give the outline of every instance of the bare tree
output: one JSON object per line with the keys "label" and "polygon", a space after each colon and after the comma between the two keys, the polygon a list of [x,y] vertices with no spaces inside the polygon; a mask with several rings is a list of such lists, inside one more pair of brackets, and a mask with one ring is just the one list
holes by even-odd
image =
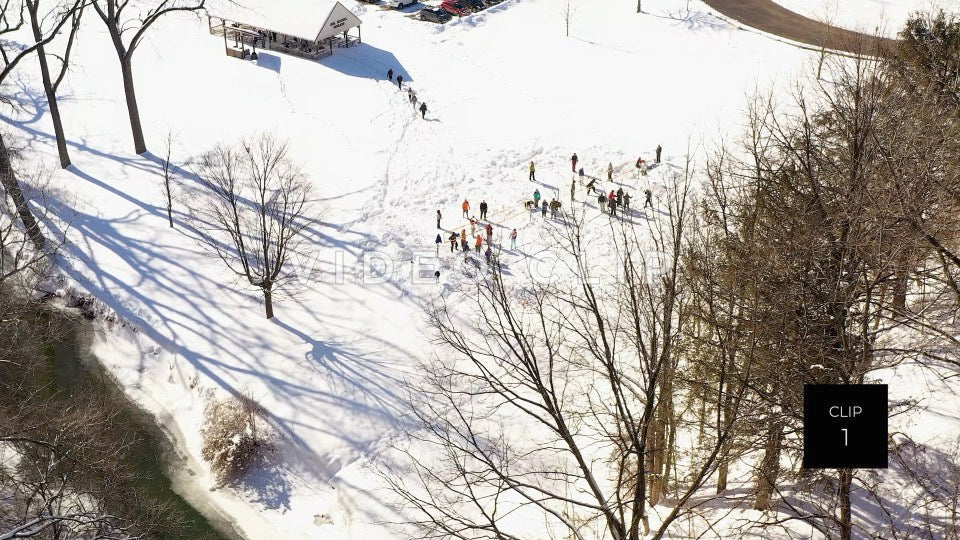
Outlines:
{"label": "bare tree", "polygon": [[201,158],[197,170],[202,183],[198,199],[191,207],[197,229],[203,242],[241,279],[262,292],[267,319],[273,317],[273,292],[292,277],[288,264],[295,253],[302,253],[310,248],[302,233],[311,224],[313,208],[310,201],[311,188],[301,172],[290,160],[286,144],[267,134],[240,143],[239,147],[219,145]]}
{"label": "bare tree", "polygon": [[164,186],[164,193],[165,197],[168,222],[170,228],[174,227],[172,216],[173,198],[173,188],[172,184],[174,178],[173,165],[171,161],[172,156],[173,136],[172,132],[168,131],[165,141],[164,154],[162,161],[162,170]]}
{"label": "bare tree", "polygon": [[[404,458],[399,465],[384,462],[379,469],[418,537],[471,539],[528,537],[529,531],[515,529],[515,515],[525,515],[523,522],[539,521],[553,537],[637,539],[651,532],[647,512],[653,496],[673,494],[652,537],[661,538],[688,509],[687,504],[715,471],[725,435],[694,454],[682,478],[666,479],[674,439],[670,434],[678,412],[671,406],[678,361],[675,350],[687,321],[681,261],[690,203],[689,174],[677,176],[667,203],[667,217],[641,234],[630,222],[611,219],[609,232],[617,242],[610,254],[592,250],[580,216],[571,216],[553,232],[558,249],[555,280],[505,272],[498,262],[457,304],[439,303],[429,315],[444,357],[424,364],[422,380],[414,383],[410,409],[418,427],[395,447]],[[728,434],[738,415],[736,402],[729,421],[720,431]]]}
{"label": "bare tree", "polygon": [[565,26],[565,33],[566,37],[570,37],[570,28],[578,10],[578,6],[571,3],[571,0],[566,0],[566,1],[562,8],[561,13]]}
{"label": "bare tree", "polygon": [[151,26],[164,16],[175,12],[195,12],[204,8],[205,0],[93,0],[93,7],[106,26],[120,63],[125,97],[136,153],[141,154],[147,151],[136,95],[133,73],[133,56]]}
{"label": "bare tree", "polygon": [[[65,2],[58,0],[25,0],[26,9],[29,16],[30,25],[36,45],[36,51],[41,74],[41,78],[54,130],[61,167],[66,168],[71,164],[57,98],[57,91],[69,68],[69,60],[80,25],[81,19],[88,0],[72,0]],[[69,30],[62,54],[51,54],[45,42],[48,35],[54,35],[62,29],[61,21],[69,21]],[[51,73],[50,61],[51,57],[60,63],[56,73]]]}

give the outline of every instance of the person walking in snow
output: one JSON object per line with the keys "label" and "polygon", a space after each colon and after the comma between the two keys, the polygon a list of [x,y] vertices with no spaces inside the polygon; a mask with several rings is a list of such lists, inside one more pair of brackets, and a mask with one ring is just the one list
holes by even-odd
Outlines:
{"label": "person walking in snow", "polygon": [[622,186],[620,189],[619,187],[616,193],[616,202],[618,206],[622,205],[623,195],[623,191]]}
{"label": "person walking in snow", "polygon": [[475,235],[476,231],[477,220],[475,218],[471,218],[470,221],[471,232],[470,235],[473,236]]}
{"label": "person walking in snow", "polygon": [[462,204],[463,216],[465,217],[469,217],[470,204],[469,203],[467,199],[465,199]]}
{"label": "person walking in snow", "polygon": [[487,237],[487,243],[492,245],[492,241],[493,229],[492,225],[488,222],[485,229]]}
{"label": "person walking in snow", "polygon": [[650,189],[647,189],[644,191],[645,197],[644,209],[646,209],[649,204],[649,208],[653,208],[652,199],[652,193]]}
{"label": "person walking in snow", "polygon": [[584,179],[584,169],[581,167],[578,172],[579,180],[579,181],[582,186]]}
{"label": "person walking in snow", "polygon": [[440,210],[438,209],[436,213],[436,225],[437,229],[441,229],[441,219],[442,215]]}
{"label": "person walking in snow", "polygon": [[515,227],[510,234],[511,244],[511,249],[516,250],[516,245],[518,234],[517,230]]}
{"label": "person walking in snow", "polygon": [[393,75],[394,73],[391,67],[387,72],[388,78],[392,83],[393,80]]}
{"label": "person walking in snow", "polygon": [[657,145],[655,152],[655,161],[656,165],[661,163],[661,156],[662,148],[660,144]]}
{"label": "person walking in snow", "polygon": [[480,204],[480,219],[486,219],[487,215],[488,206],[484,199]]}
{"label": "person walking in snow", "polygon": [[602,213],[606,211],[605,209],[608,201],[607,202],[607,197],[601,193],[600,193],[597,200],[598,202],[598,206]]}
{"label": "person walking in snow", "polygon": [[588,195],[593,193],[597,190],[595,190],[595,185],[596,179],[591,179],[591,181],[586,185]]}
{"label": "person walking in snow", "polygon": [[396,82],[397,80],[398,88],[402,90],[402,83],[403,79],[402,75],[397,75]]}
{"label": "person walking in snow", "polygon": [[534,206],[539,206],[539,202],[541,197],[540,193],[538,189],[536,189],[533,194]]}
{"label": "person walking in snow", "polygon": [[420,111],[422,115],[422,119],[425,119],[425,114],[427,110],[427,106],[425,102],[422,102],[420,106]]}
{"label": "person walking in snow", "polygon": [[439,247],[443,242],[443,240],[440,234],[437,234],[435,241],[436,247],[436,255],[439,256]]}
{"label": "person walking in snow", "polygon": [[465,254],[469,254],[469,246],[467,241],[465,237],[461,239],[461,249]]}
{"label": "person walking in snow", "polygon": [[547,216],[548,204],[546,200],[543,200],[541,207],[541,210],[542,216],[545,220]]}
{"label": "person walking in snow", "polygon": [[436,270],[434,274],[435,278],[437,283],[439,283],[440,275],[440,271],[438,270]]}
{"label": "person walking in snow", "polygon": [[408,100],[412,103],[414,100],[414,96],[413,89],[409,87],[408,88],[407,92],[408,96]]}
{"label": "person walking in snow", "polygon": [[608,167],[607,171],[608,181],[612,181],[613,171],[612,162],[608,162]]}
{"label": "person walking in snow", "polygon": [[489,246],[488,246],[484,254],[486,262],[489,266],[492,253],[492,252]]}
{"label": "person walking in snow", "polygon": [[575,195],[575,188],[576,184],[575,182],[571,182],[570,197],[571,201],[571,205],[573,204]]}
{"label": "person walking in snow", "polygon": [[612,189],[607,196],[608,201],[615,200],[616,195],[614,191]]}
{"label": "person walking in snow", "polygon": [[575,172],[577,171],[577,167],[578,158],[576,153],[574,153],[571,158],[572,167],[572,171]]}
{"label": "person walking in snow", "polygon": [[483,239],[479,234],[478,236],[477,234],[475,243],[476,253],[479,254],[481,253],[481,248],[483,243]]}
{"label": "person walking in snow", "polygon": [[465,229],[462,229],[460,235],[461,243],[466,243],[466,236]]}
{"label": "person walking in snow", "polygon": [[641,176],[647,176],[648,169],[647,164],[644,160],[641,160],[640,165],[640,172]]}
{"label": "person walking in snow", "polygon": [[451,232],[451,233],[448,239],[450,243],[450,249],[451,253],[453,253],[457,244],[458,236],[455,232]]}
{"label": "person walking in snow", "polygon": [[609,199],[608,203],[609,213],[611,217],[615,217],[616,215],[616,200],[614,199]]}
{"label": "person walking in snow", "polygon": [[624,212],[628,212],[630,208],[630,197],[629,193],[624,193],[623,200]]}
{"label": "person walking in snow", "polygon": [[529,165],[529,180],[531,181],[535,181],[535,165],[533,161],[531,161]]}

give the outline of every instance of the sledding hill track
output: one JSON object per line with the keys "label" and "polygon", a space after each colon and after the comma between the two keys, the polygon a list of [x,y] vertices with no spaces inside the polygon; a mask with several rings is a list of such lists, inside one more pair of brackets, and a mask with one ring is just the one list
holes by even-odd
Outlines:
{"label": "sledding hill track", "polygon": [[825,48],[860,55],[879,56],[884,50],[891,50],[896,44],[895,40],[861,33],[833,26],[802,16],[783,7],[770,0],[704,0],[705,3],[726,17],[758,30],[817,48]]}

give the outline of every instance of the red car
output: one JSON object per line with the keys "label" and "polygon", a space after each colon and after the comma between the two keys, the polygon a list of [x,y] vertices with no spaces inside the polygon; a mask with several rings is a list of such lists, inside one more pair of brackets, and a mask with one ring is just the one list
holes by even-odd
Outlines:
{"label": "red car", "polygon": [[445,0],[440,7],[443,10],[453,15],[460,16],[468,15],[472,12],[467,6],[458,0]]}

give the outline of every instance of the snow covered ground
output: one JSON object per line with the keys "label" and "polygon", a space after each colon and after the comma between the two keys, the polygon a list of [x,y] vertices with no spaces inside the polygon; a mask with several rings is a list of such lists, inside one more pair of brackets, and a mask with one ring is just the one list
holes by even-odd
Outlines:
{"label": "snow covered ground", "polygon": [[912,13],[919,12],[934,12],[940,9],[956,13],[960,10],[960,3],[956,0],[773,0],[777,3],[793,11],[809,18],[826,22],[836,26],[871,34],[894,37]]}
{"label": "snow covered ground", "polygon": [[[639,16],[631,3],[613,0],[578,1],[569,39],[565,37],[560,0],[514,0],[442,26],[422,23],[405,14],[343,0],[363,21],[363,43],[317,63],[265,52],[257,63],[225,57],[222,40],[207,33],[205,22],[188,16],[170,18],[158,27],[134,59],[138,96],[153,155],[133,155],[116,59],[106,34],[91,16],[61,103],[75,166],[54,176],[72,221],[72,244],[63,265],[70,282],[100,299],[130,325],[104,327],[94,351],[135,397],[167,424],[195,465],[183,482],[231,517],[249,538],[392,538],[391,531],[376,523],[385,516],[373,479],[363,466],[395,433],[404,380],[430,347],[421,310],[422,302],[454,290],[460,277],[450,269],[448,245],[441,246],[441,281],[433,280],[435,210],[442,210],[444,230],[461,230],[460,200],[488,201],[498,240],[517,226],[521,249],[505,256],[517,261],[542,250],[538,221],[529,222],[521,206],[537,186],[545,195],[570,186],[569,155],[576,151],[589,175],[611,163],[628,172],[636,158],[662,143],[666,161],[679,163],[685,149],[738,130],[745,98],[752,90],[792,80],[810,58],[806,51],[728,26],[697,1],[661,0]],[[179,209],[177,229],[166,228],[157,154],[168,130],[175,135],[174,159],[181,164],[217,144],[264,131],[288,138],[296,158],[315,186],[324,214],[310,234],[320,252],[316,261],[300,262],[321,269],[323,278],[306,282],[297,297],[278,300],[275,320],[263,320],[258,295],[239,287],[187,233]],[[268,410],[283,439],[281,460],[242,494],[223,489],[204,492],[214,483],[198,458],[203,403],[228,391],[247,391]],[[8,123],[23,145],[45,156],[53,168],[56,152],[42,94],[27,73],[12,91],[22,108]],[[424,121],[386,76],[388,67],[403,76],[430,108]],[[536,160],[538,184],[527,181],[527,163]]]}

